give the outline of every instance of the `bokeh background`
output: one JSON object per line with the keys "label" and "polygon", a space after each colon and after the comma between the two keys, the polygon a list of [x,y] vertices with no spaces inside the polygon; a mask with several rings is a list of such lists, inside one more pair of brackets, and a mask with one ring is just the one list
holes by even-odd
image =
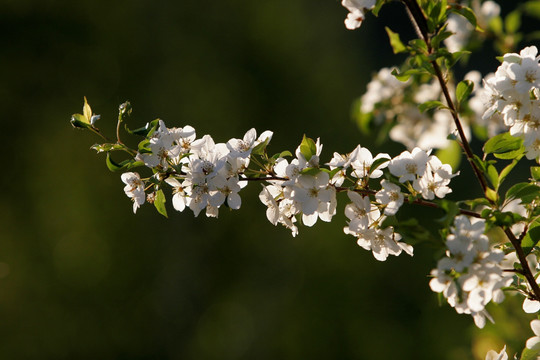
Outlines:
{"label": "bokeh background", "polygon": [[[395,143],[376,148],[370,138],[362,137],[351,117],[351,105],[364,91],[373,71],[400,62],[387,45],[384,24],[411,33],[400,5],[391,5],[382,11],[380,22],[370,16],[359,31],[349,32],[342,26],[347,11],[335,0],[126,1],[1,0],[0,5],[0,93],[3,158],[0,205],[0,359],[481,359],[489,348],[501,349],[505,342],[515,350],[531,335],[527,320],[519,316],[519,300],[509,299],[504,306],[491,308],[501,327],[488,326],[482,336],[475,330],[472,319],[438,303],[437,296],[428,289],[428,274],[437,261],[430,245],[417,245],[413,259],[405,255],[380,263],[343,233],[343,201],[333,222],[300,229],[300,235],[293,239],[287,229],[273,227],[265,218],[265,207],[258,201],[259,186],[254,184],[242,192],[243,208],[232,213],[223,209],[218,220],[170,210],[167,220],[146,204],[134,215],[119,176],[106,170],[104,156],[88,149],[100,139],[69,126],[70,115],[82,111],[83,95],[102,118],[98,124],[106,133],[113,134],[118,105],[128,99],[133,104],[132,128],[158,117],[171,126],[194,125],[199,136],[210,133],[218,143],[242,135],[250,128],[275,131],[269,151],[295,150],[304,133],[323,142],[323,161],[329,161],[333,151],[349,152],[358,144],[396,155],[404,149]],[[498,64],[491,56],[479,56],[476,61],[492,72]]]}

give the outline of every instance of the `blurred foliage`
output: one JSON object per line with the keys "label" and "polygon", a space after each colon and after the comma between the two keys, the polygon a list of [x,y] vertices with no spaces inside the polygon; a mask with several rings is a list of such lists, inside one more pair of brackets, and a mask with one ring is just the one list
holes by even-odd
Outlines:
{"label": "blurred foliage", "polygon": [[[373,148],[371,139],[362,138],[350,116],[351,103],[363,92],[372,72],[395,63],[382,23],[369,17],[359,32],[348,32],[342,24],[347,12],[335,1],[310,0],[148,1],[120,1],[5,0],[0,3],[0,30],[2,34],[0,95],[4,148],[9,160],[2,177],[3,192],[0,202],[0,359],[426,359],[472,359],[471,340],[472,320],[448,307],[438,307],[435,295],[429,289],[427,275],[436,262],[429,246],[418,245],[414,258],[400,257],[380,263],[343,233],[344,216],[337,217],[332,224],[317,224],[315,229],[303,228],[294,240],[286,229],[274,227],[266,220],[256,184],[242,192],[243,208],[233,213],[222,211],[218,220],[170,212],[170,220],[162,218],[151,206],[145,206],[134,216],[118,175],[108,172],[101,157],[88,149],[95,141],[91,134],[73,130],[69,123],[70,115],[79,111],[85,95],[96,113],[101,114],[100,128],[114,132],[117,105],[128,99],[133,105],[133,129],[159,116],[170,126],[194,125],[199,135],[209,133],[218,141],[242,136],[248,128],[275,131],[270,149],[293,151],[303,136],[320,137],[324,147],[322,159],[328,162],[333,151],[350,152],[358,143]],[[409,26],[402,10],[391,6],[380,13],[384,21]],[[402,148],[388,144],[383,151],[396,154]]]}

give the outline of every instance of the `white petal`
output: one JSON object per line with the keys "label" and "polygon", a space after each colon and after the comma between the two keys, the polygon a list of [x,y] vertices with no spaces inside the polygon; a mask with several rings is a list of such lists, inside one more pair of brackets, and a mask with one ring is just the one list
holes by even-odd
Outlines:
{"label": "white petal", "polygon": [[[540,302],[535,300],[531,300],[527,298],[526,298],[523,303],[523,310],[527,313],[535,313],[539,311],[540,309]],[[535,334],[540,335],[536,333],[536,331],[535,330]]]}

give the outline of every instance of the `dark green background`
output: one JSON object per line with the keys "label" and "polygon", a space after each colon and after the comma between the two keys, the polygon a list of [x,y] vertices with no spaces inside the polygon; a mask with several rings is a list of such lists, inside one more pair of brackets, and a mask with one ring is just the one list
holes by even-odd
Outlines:
{"label": "dark green background", "polygon": [[[275,131],[269,151],[295,150],[304,133],[324,143],[322,161],[329,161],[334,151],[349,152],[358,144],[373,147],[371,140],[361,136],[350,116],[351,102],[363,93],[373,71],[401,61],[390,53],[383,27],[384,23],[410,30],[399,6],[383,11],[383,24],[370,16],[358,32],[347,31],[342,24],[347,12],[337,1],[320,0],[134,1],[42,1],[4,0],[0,3],[0,94],[3,154],[2,191],[0,208],[0,359],[470,359],[473,322],[447,306],[438,307],[436,295],[429,290],[427,275],[436,262],[431,248],[419,245],[413,258],[406,255],[380,263],[342,232],[344,198],[333,223],[319,223],[313,228],[300,227],[300,236],[293,239],[287,229],[273,227],[265,218],[265,207],[258,201],[259,184],[253,184],[241,193],[244,203],[239,211],[222,210],[218,220],[171,210],[168,221],[147,204],[134,216],[119,175],[108,172],[103,157],[88,149],[98,139],[88,133],[71,129],[70,115],[82,111],[83,95],[102,118],[97,124],[107,133],[113,134],[118,104],[129,99],[133,105],[133,128],[160,116],[168,126],[194,125],[199,136],[210,133],[218,143],[242,135],[250,128]],[[375,149],[397,155],[403,148],[394,145]],[[530,336],[524,328],[522,339]]]}

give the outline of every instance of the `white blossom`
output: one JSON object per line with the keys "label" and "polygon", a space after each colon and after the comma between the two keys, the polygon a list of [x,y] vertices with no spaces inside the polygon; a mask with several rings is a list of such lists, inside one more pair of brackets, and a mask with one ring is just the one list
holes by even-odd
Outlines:
{"label": "white blossom", "polygon": [[526,343],[526,348],[540,351],[540,320],[536,319],[532,320],[530,324],[531,328],[536,336],[529,338]]}
{"label": "white blossom", "polygon": [[126,172],[121,175],[121,180],[127,185],[124,187],[124,191],[127,196],[132,199],[133,203],[133,212],[136,213],[137,209],[145,202],[146,198],[144,187],[144,183],[141,179],[138,173],[134,172]]}
{"label": "white blossom", "polygon": [[400,187],[386,180],[382,180],[381,183],[382,189],[376,193],[375,197],[380,204],[386,205],[384,211],[385,214],[390,216],[395,215],[403,203],[404,201],[404,197],[400,190]]}

